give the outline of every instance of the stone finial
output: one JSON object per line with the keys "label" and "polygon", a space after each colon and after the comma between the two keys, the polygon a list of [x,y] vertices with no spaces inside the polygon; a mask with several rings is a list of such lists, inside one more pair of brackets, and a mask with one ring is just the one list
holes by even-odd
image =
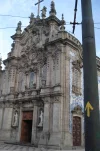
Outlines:
{"label": "stone finial", "polygon": [[60,29],[61,31],[65,31],[65,25],[64,27],[65,24],[64,15],[62,14],[61,26]]}
{"label": "stone finial", "polygon": [[30,18],[29,16],[30,20],[30,24],[31,24],[34,18],[34,14],[32,12]]}
{"label": "stone finial", "polygon": [[41,15],[42,19],[45,19],[46,16],[47,8],[44,6],[42,10],[40,11],[42,11]]}
{"label": "stone finial", "polygon": [[21,33],[21,26],[22,24],[20,20],[17,25],[16,31],[17,32],[15,33],[20,35]]}
{"label": "stone finial", "polygon": [[50,16],[55,16],[56,14],[55,4],[53,0],[51,2],[51,9],[49,13],[50,13]]}

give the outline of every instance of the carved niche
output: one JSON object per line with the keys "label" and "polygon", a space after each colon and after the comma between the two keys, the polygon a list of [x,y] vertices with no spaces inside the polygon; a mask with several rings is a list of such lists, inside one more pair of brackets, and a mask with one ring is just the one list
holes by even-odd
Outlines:
{"label": "carved niche", "polygon": [[37,123],[37,127],[39,131],[42,131],[43,130],[43,126],[44,116],[44,103],[41,99],[38,103],[38,112],[37,117],[38,115]]}
{"label": "carved niche", "polygon": [[15,109],[13,110],[12,123],[12,127],[16,127],[14,128],[18,127],[19,117],[19,113],[17,109]]}
{"label": "carved niche", "polygon": [[72,111],[73,115],[74,114],[82,115],[82,109],[79,105],[75,107]]}

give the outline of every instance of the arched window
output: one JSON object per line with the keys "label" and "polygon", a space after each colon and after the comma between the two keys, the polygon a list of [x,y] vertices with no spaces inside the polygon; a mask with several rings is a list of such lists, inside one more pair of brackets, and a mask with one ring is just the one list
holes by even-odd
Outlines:
{"label": "arched window", "polygon": [[30,78],[29,87],[31,88],[36,87],[35,83],[34,82],[34,75],[35,77],[34,72],[31,72],[30,74]]}

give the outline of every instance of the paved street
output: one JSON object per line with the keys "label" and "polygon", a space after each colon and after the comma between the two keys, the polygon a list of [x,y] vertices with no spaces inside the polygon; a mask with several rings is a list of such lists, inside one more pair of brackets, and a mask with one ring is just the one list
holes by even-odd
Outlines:
{"label": "paved street", "polygon": [[[42,148],[38,148],[26,146],[15,145],[11,144],[6,144],[2,142],[0,142],[0,151],[46,151],[46,149]],[[69,151],[84,151],[84,149],[80,150],[66,150]],[[48,151],[55,151],[52,149],[48,149]],[[57,149],[56,151],[58,151]],[[63,151],[64,151],[64,150],[63,149]]]}

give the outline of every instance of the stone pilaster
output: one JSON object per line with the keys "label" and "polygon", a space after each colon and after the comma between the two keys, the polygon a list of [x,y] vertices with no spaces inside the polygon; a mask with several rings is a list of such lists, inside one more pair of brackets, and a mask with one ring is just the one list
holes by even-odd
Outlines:
{"label": "stone pilaster", "polygon": [[70,107],[70,62],[69,51],[68,46],[66,46],[66,50],[65,65],[65,84],[66,82],[65,87],[65,93],[64,108],[64,129],[65,133],[64,131],[65,137],[64,142],[64,146],[68,146],[66,147],[72,146],[72,137],[69,131],[70,131],[69,128],[70,110],[69,105]]}
{"label": "stone pilaster", "polygon": [[45,132],[49,131],[50,124],[49,126],[50,123],[49,122],[49,115],[50,103],[49,102],[45,102],[44,107],[44,117],[43,130]]}
{"label": "stone pilaster", "polygon": [[40,87],[40,78],[39,75],[40,77],[40,72],[41,71],[37,70],[36,75],[36,88],[39,89]]}
{"label": "stone pilaster", "polygon": [[10,93],[14,93],[15,89],[16,75],[16,67],[12,67],[10,70],[9,77],[9,83]]}
{"label": "stone pilaster", "polygon": [[51,60],[51,56],[49,56],[47,62],[47,76],[46,85],[49,86],[51,85],[51,62],[50,64]]}
{"label": "stone pilaster", "polygon": [[34,103],[34,106],[33,117],[32,130],[32,136],[31,143],[33,144],[37,144],[37,116],[38,108],[36,103]]}
{"label": "stone pilaster", "polygon": [[58,149],[60,146],[60,142],[61,138],[60,135],[61,137],[60,128],[60,102],[54,102],[53,105],[53,109],[52,113],[53,111],[52,120],[52,129],[50,135],[49,145],[53,145],[57,147]]}
{"label": "stone pilaster", "polygon": [[16,141],[19,142],[20,142],[21,132],[22,119],[22,103],[20,101],[19,106],[20,106],[19,113],[19,123],[18,128],[17,137]]}
{"label": "stone pilaster", "polygon": [[69,54],[67,45],[66,47],[62,45],[61,61],[61,87],[62,94],[63,94],[61,98],[61,120],[60,118],[61,124],[60,126],[61,130],[61,148],[65,147],[66,146],[71,146],[71,136],[69,132],[69,115],[70,117],[69,112],[70,112],[69,110],[70,96],[69,98],[70,94],[70,75],[69,73],[70,65]]}
{"label": "stone pilaster", "polygon": [[5,76],[4,74],[5,78],[4,81],[4,85],[3,94],[6,94],[10,92],[9,83],[9,79],[8,70],[5,70],[5,74],[4,72]]}
{"label": "stone pilaster", "polygon": [[40,138],[39,145],[47,145],[48,141],[48,133],[50,133],[50,98],[45,98],[48,100],[44,102],[44,119],[43,126],[43,130],[42,134]]}

